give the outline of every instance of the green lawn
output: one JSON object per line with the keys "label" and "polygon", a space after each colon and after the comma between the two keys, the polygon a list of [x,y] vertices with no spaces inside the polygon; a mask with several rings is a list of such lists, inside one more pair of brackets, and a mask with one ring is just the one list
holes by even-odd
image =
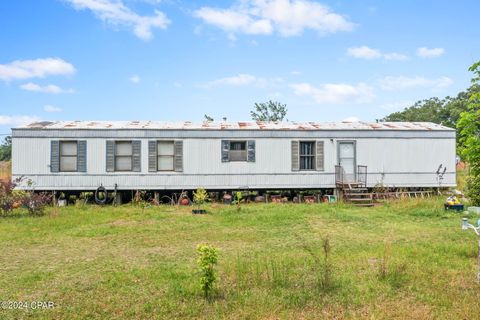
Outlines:
{"label": "green lawn", "polygon": [[[300,205],[294,204],[244,205],[239,212],[235,206],[212,205],[208,215],[191,215],[191,208],[162,206],[143,209],[126,205],[118,208],[90,206],[61,208],[55,213],[51,207],[45,217],[12,217],[0,219],[0,241],[3,250],[0,256],[0,301],[54,301],[54,309],[38,310],[0,310],[0,319],[32,318],[37,319],[126,319],[222,318],[237,319],[318,318],[355,319],[479,319],[480,287],[475,281],[477,245],[475,233],[460,231],[461,214],[443,212],[442,199],[400,201],[373,208],[357,208],[341,205]],[[218,267],[219,279],[216,291],[210,300],[205,300],[199,288],[195,247],[201,243],[210,243],[221,250]],[[333,280],[327,288],[318,284],[322,274],[322,260],[316,261],[314,257],[322,257],[322,239],[328,236],[332,246],[330,262],[333,267]]]}

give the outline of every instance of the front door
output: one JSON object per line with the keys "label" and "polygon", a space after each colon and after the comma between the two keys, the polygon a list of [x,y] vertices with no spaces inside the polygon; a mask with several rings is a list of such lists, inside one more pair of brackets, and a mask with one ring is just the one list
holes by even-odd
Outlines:
{"label": "front door", "polygon": [[344,173],[343,182],[352,182],[356,181],[356,157],[355,142],[351,141],[339,142],[339,150],[338,161],[339,165],[343,168]]}

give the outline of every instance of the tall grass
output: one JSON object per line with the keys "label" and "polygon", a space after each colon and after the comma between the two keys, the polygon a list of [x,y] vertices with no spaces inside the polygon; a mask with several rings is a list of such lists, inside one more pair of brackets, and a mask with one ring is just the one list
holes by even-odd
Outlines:
{"label": "tall grass", "polygon": [[9,161],[0,161],[0,179],[5,180],[10,180],[11,178],[11,162]]}
{"label": "tall grass", "polygon": [[[442,198],[407,199],[372,208],[359,208],[341,204],[245,204],[239,212],[234,206],[210,205],[206,215],[191,215],[191,208],[163,206],[143,208],[127,205],[115,207],[83,206],[58,208],[58,212],[44,217],[31,217],[20,215],[0,220],[0,238],[4,251],[0,258],[0,297],[5,300],[24,301],[54,301],[57,307],[50,310],[0,310],[0,319],[102,319],[213,319],[217,318],[240,319],[319,319],[476,319],[480,305],[480,291],[475,279],[476,239],[473,233],[462,233],[459,226],[461,215],[454,212],[442,212]],[[195,247],[201,243],[208,243],[219,248],[218,281],[212,299],[206,301],[198,284]]]}

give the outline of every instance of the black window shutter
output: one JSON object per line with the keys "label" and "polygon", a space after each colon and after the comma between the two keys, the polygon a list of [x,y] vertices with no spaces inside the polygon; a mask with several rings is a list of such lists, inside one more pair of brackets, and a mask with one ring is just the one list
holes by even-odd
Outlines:
{"label": "black window shutter", "polygon": [[229,156],[230,148],[230,141],[228,140],[222,140],[221,143],[221,158],[222,162],[229,162],[230,160]]}
{"label": "black window shutter", "polygon": [[151,172],[156,172],[157,170],[157,141],[155,140],[149,140],[148,143],[148,171]]}
{"label": "black window shutter", "polygon": [[87,172],[87,141],[85,140],[79,140],[81,141],[77,141],[77,171],[80,172]]}
{"label": "black window shutter", "polygon": [[299,171],[299,141],[292,141],[291,144],[291,154],[292,160],[291,158],[292,166],[292,171]]}
{"label": "black window shutter", "polygon": [[247,143],[247,161],[250,162],[255,162],[255,140],[248,140]]}
{"label": "black window shutter", "polygon": [[50,171],[53,172],[59,172],[60,166],[60,142],[57,140],[52,140],[51,143],[50,162]]}
{"label": "black window shutter", "polygon": [[174,142],[174,170],[177,172],[183,172],[183,141],[179,140],[175,141]]}
{"label": "black window shutter", "polygon": [[137,172],[141,172],[141,140],[136,140],[132,141],[132,171]]}
{"label": "black window shutter", "polygon": [[316,170],[319,171],[324,171],[324,141],[316,141]]}
{"label": "black window shutter", "polygon": [[114,172],[115,170],[115,141],[109,140],[107,140],[106,143],[106,171],[109,172]]}

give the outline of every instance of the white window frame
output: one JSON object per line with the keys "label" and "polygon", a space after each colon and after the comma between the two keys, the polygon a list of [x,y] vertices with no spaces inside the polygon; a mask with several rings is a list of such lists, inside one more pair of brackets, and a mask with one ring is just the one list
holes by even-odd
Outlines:
{"label": "white window frame", "polygon": [[[62,140],[64,141],[59,141],[59,172],[78,172],[78,141],[76,140]],[[62,168],[63,158],[75,158],[75,169],[73,170],[67,170]],[[75,154],[68,155],[64,155],[62,150],[64,144],[75,144]]]}
{"label": "white window frame", "polygon": [[[160,172],[166,172],[175,171],[175,142],[172,140],[157,140],[157,156],[156,154],[157,160],[157,171]],[[171,158],[172,160],[172,168],[170,169],[161,169],[159,168],[160,162],[160,158]],[[170,154],[160,154],[160,149],[158,145],[162,143],[168,143],[172,145],[172,153]]]}
{"label": "white window frame", "polygon": [[[133,171],[133,141],[131,140],[118,140],[113,143],[115,143],[114,158],[114,171],[119,172],[129,172]],[[120,158],[130,158],[130,169],[123,170],[119,170],[117,167],[117,159]],[[129,143],[131,147],[131,154],[129,155],[118,155],[117,153],[118,147],[117,149],[118,144],[126,144]]]}
{"label": "white window frame", "polygon": [[[299,142],[299,171],[315,171],[316,169],[316,141],[304,140],[300,141]],[[302,168],[302,156],[303,158],[308,157],[312,159],[312,168]],[[302,144],[306,144],[304,143],[308,143],[312,145],[312,153],[310,154],[302,154]]]}

